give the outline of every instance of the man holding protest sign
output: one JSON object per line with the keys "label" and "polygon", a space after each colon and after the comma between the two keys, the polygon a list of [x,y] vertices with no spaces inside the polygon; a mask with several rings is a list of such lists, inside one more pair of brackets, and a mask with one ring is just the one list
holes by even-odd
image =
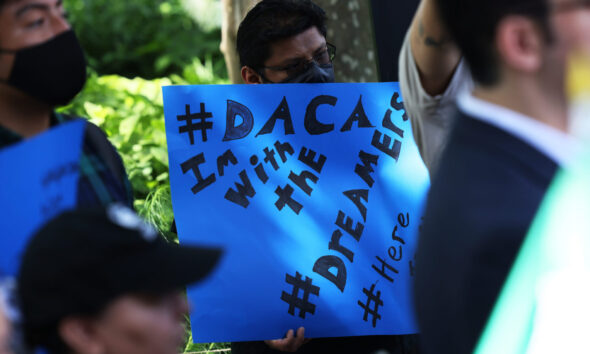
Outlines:
{"label": "man holding protest sign", "polygon": [[[0,148],[9,146],[46,131],[72,119],[54,111],[55,107],[67,104],[82,90],[86,79],[86,63],[84,55],[76,36],[66,20],[62,0],[0,0]],[[106,205],[115,201],[121,201],[132,207],[132,193],[121,159],[102,131],[92,124],[87,123],[82,155],[80,159],[80,177],[78,187],[78,205]]]}
{"label": "man holding protest sign", "polygon": [[416,299],[418,316],[426,351],[434,353],[467,353],[472,351],[534,216],[557,169],[568,164],[579,148],[569,131],[568,106],[565,90],[565,75],[568,57],[577,50],[590,48],[590,10],[586,1],[540,0],[501,1],[437,0],[441,17],[469,67],[476,84],[473,92],[465,92],[457,99],[458,111],[455,124],[433,179],[418,251],[416,278]]}
{"label": "man holding protest sign", "polygon": [[[326,41],[326,16],[324,10],[311,1],[273,0],[262,0],[246,16],[239,28],[237,40],[237,47],[242,67],[242,77],[245,84],[280,83],[334,83],[333,60],[336,48]],[[267,347],[261,342],[232,342],[232,352],[237,353],[291,352],[308,353],[321,353],[331,351],[343,353],[371,353],[381,349],[397,353],[413,352],[415,348],[401,337],[367,337],[324,339],[315,339],[309,344],[303,345],[310,341],[304,338],[305,331],[303,327],[296,330],[290,329],[283,339],[265,341]]]}

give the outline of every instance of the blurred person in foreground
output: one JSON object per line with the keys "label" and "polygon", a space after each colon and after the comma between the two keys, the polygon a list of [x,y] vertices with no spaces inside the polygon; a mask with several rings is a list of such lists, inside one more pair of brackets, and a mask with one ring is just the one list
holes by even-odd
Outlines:
{"label": "blurred person in foreground", "polygon": [[568,105],[565,89],[565,75],[568,57],[579,48],[590,48],[590,8],[588,1],[568,0],[438,0],[439,13],[454,42],[464,57],[475,83],[475,88],[459,95],[454,125],[434,176],[425,213],[423,230],[418,245],[415,291],[417,313],[425,353],[468,353],[472,352],[510,268],[550,183],[559,167],[568,164],[578,151],[580,145],[569,132]]}
{"label": "blurred person in foreground", "polygon": [[[237,36],[237,48],[242,68],[242,80],[247,84],[294,83],[331,83],[335,81],[333,64],[336,48],[326,41],[327,28],[325,11],[310,0],[263,0],[250,10],[240,25]],[[316,339],[311,340],[305,339],[305,329],[302,327],[296,330],[292,329],[288,331],[283,339],[260,342],[232,342],[232,353],[237,354],[256,354],[286,352],[309,353],[326,353],[330,352],[363,354],[376,352],[397,354],[416,353],[417,341],[416,336],[375,336]]]}
{"label": "blurred person in foreground", "polygon": [[[75,34],[66,20],[66,13],[61,0],[0,0],[0,149],[22,141],[68,121],[73,118],[56,112],[55,108],[69,103],[83,89],[86,79],[86,59]],[[107,205],[113,202],[122,202],[129,206],[133,204],[131,188],[120,157],[105,135],[99,128],[87,122],[80,162],[81,167],[78,188],[78,205],[90,206]]]}
{"label": "blurred person in foreground", "polygon": [[92,354],[178,354],[187,334],[183,324],[189,308],[181,288],[204,278],[214,267],[220,256],[220,251],[168,243],[130,209],[119,204],[114,204],[106,209],[84,209],[65,213],[50,222],[32,238],[24,253],[18,277],[18,291],[21,302],[25,340],[33,348],[42,348],[50,354],[63,353]]}

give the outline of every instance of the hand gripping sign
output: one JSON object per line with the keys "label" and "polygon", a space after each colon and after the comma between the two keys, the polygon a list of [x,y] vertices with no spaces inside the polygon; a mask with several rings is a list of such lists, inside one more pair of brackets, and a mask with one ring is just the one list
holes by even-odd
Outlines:
{"label": "hand gripping sign", "polygon": [[30,236],[47,221],[67,209],[74,207],[76,203],[79,174],[79,162],[85,123],[80,119],[56,127],[43,134],[15,145],[0,150],[0,202],[3,206],[0,221],[0,273],[14,276],[18,270],[20,256]]}
{"label": "hand gripping sign", "polygon": [[214,275],[198,287],[188,290],[193,306],[192,325],[197,342],[257,340],[282,337],[288,329],[304,326],[308,337],[321,337],[416,333],[417,329],[412,313],[411,284],[416,240],[425,194],[429,185],[428,174],[420,158],[396,83],[373,84],[306,84],[211,86],[172,86],[163,88],[173,206],[181,242],[223,246],[227,253]]}

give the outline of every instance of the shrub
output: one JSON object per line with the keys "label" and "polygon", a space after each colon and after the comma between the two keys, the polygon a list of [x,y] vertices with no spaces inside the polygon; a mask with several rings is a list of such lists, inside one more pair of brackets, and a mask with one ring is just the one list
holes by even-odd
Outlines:
{"label": "shrub", "polygon": [[210,25],[201,26],[185,11],[181,0],[143,0],[123,1],[101,0],[65,0],[70,17],[70,21],[78,36],[87,55],[89,66],[101,75],[116,74],[131,78],[137,76],[149,79],[179,73],[197,57],[211,60],[214,64],[214,71],[217,76],[227,76],[226,71],[219,45],[221,34],[219,28]]}
{"label": "shrub", "polygon": [[169,231],[173,216],[172,212],[169,185],[168,162],[161,86],[175,84],[214,84],[227,83],[227,80],[219,78],[213,73],[212,64],[202,65],[198,59],[184,69],[184,77],[173,75],[169,78],[147,80],[139,78],[131,79],[113,75],[100,77],[95,74],[91,75],[83,92],[68,106],[60,109],[68,114],[88,118],[105,132],[122,157],[134,191],[136,210],[150,221],[164,234],[171,239],[176,239]]}

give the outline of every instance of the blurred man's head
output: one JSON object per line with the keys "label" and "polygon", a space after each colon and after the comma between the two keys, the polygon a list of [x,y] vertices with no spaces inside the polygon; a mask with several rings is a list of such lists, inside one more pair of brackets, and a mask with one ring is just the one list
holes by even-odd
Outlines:
{"label": "blurred man's head", "polygon": [[51,353],[176,354],[185,337],[184,320],[188,307],[181,288],[205,277],[217,262],[219,251],[192,247],[184,247],[166,242],[150,227],[142,221],[130,210],[121,206],[112,206],[105,211],[85,210],[66,213],[49,223],[31,240],[24,254],[18,278],[18,289],[21,300],[26,341],[33,347],[42,347]]}
{"label": "blurred man's head", "polygon": [[475,81],[481,86],[490,88],[499,86],[509,78],[526,78],[535,80],[552,95],[564,98],[564,74],[568,55],[577,48],[590,48],[590,1],[583,0],[438,0],[441,15],[470,67]]}
{"label": "blurred man's head", "polygon": [[237,47],[242,67],[242,77],[245,83],[273,83],[290,82],[294,83],[317,82],[334,82],[334,74],[332,62],[335,49],[326,42],[326,14],[321,8],[309,0],[261,0],[247,15],[240,25],[237,37]]}
{"label": "blurred man's head", "polygon": [[51,107],[68,103],[83,87],[86,77],[86,64],[82,50],[74,34],[65,18],[65,11],[61,0],[0,0],[0,98],[15,101],[33,100],[47,105]]}

